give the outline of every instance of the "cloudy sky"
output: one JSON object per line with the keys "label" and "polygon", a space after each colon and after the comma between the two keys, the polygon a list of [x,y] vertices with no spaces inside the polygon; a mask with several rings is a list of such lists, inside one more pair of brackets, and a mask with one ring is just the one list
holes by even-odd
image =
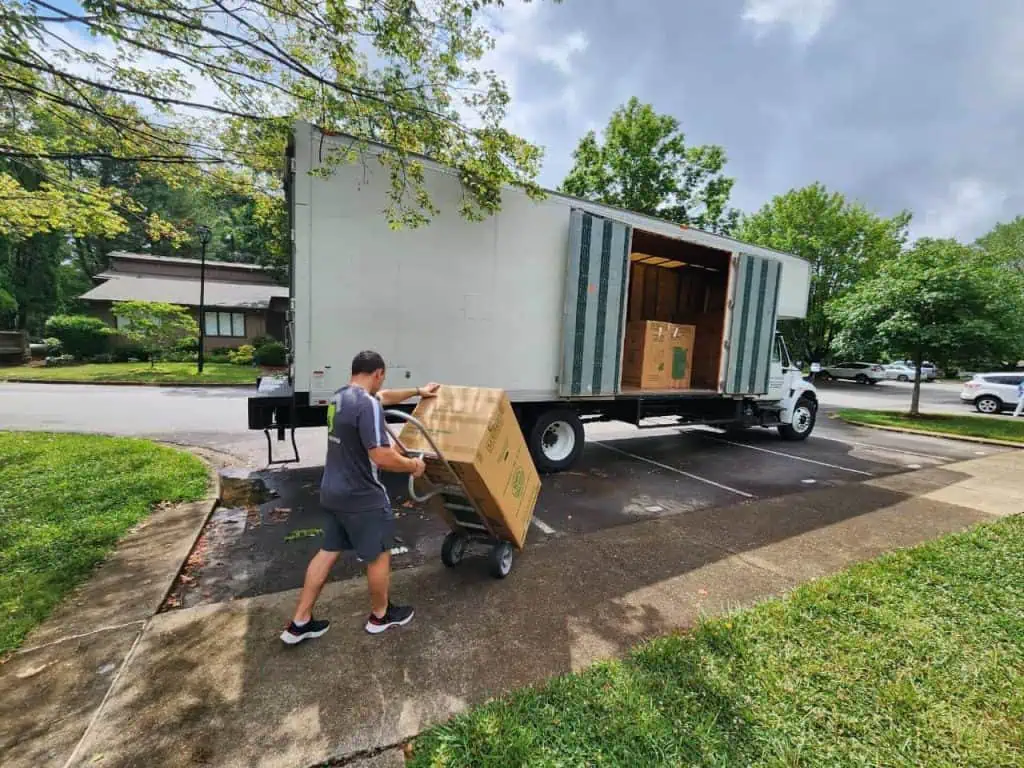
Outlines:
{"label": "cloudy sky", "polygon": [[602,126],[614,108],[634,95],[679,119],[690,143],[721,143],[730,157],[727,170],[737,181],[732,203],[743,210],[755,210],[771,196],[818,180],[886,215],[906,208],[914,212],[913,236],[953,236],[969,240],[1024,211],[1024,8],[1022,0],[567,0],[564,4],[507,2],[496,18],[501,33],[485,64],[507,80],[513,97],[510,128],[546,148],[543,185],[557,186],[571,164],[571,151],[584,131]]}

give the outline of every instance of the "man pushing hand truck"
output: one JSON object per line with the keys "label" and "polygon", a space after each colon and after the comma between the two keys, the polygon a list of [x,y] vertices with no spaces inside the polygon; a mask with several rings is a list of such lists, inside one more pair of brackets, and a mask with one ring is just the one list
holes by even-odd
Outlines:
{"label": "man pushing hand truck", "polygon": [[323,546],[308,565],[304,583],[292,621],[281,635],[281,640],[291,646],[321,636],[329,629],[329,621],[314,618],[313,609],[332,568],[343,551],[354,551],[360,562],[365,562],[371,609],[364,628],[368,633],[379,634],[393,627],[406,625],[414,618],[412,607],[391,604],[389,600],[390,553],[394,543],[394,516],[387,492],[379,477],[379,470],[422,476],[425,470],[424,460],[405,456],[393,445],[386,427],[383,406],[396,405],[415,396],[430,398],[436,396],[439,386],[436,382],[417,389],[383,390],[387,367],[381,355],[372,351],[362,351],[352,360],[350,383],[333,394],[328,409],[328,443],[320,496],[326,514]]}

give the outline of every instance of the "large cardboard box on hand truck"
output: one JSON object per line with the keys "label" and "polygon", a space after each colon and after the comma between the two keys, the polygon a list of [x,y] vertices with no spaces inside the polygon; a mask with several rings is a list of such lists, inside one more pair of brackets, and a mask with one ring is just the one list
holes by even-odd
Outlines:
{"label": "large cardboard box on hand truck", "polygon": [[[483,516],[498,538],[523,549],[540,489],[540,480],[516,417],[504,391],[500,389],[451,386],[441,386],[437,397],[421,400],[412,415],[422,422]],[[433,449],[415,426],[406,423],[398,437],[408,451],[425,453],[428,479],[440,486],[451,482],[443,463],[433,455]],[[447,517],[451,514],[438,504],[433,506]]]}

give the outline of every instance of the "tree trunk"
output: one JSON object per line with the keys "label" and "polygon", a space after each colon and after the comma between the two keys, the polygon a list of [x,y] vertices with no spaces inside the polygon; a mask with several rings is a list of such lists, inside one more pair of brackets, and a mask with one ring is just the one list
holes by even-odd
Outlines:
{"label": "tree trunk", "polygon": [[916,417],[920,415],[920,392],[921,382],[922,354],[919,350],[915,355],[915,375],[910,412],[909,416]]}

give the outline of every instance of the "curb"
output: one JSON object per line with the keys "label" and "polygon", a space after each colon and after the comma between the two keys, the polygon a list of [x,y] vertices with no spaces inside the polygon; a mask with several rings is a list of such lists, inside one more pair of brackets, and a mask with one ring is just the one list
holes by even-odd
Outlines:
{"label": "curb", "polygon": [[1024,443],[983,438],[907,428],[877,425],[846,418],[837,415],[832,418],[851,425],[891,432],[924,436],[967,442],[978,444],[1024,449]]}
{"label": "curb", "polygon": [[168,447],[188,453],[200,459],[207,467],[210,480],[210,491],[203,499],[193,502],[205,508],[205,512],[195,529],[185,556],[171,576],[159,602],[147,622],[155,616],[166,611],[165,606],[186,566],[198,542],[218,505],[220,496],[220,489],[219,472],[204,456],[184,446],[163,443]]}
{"label": "curb", "polygon": [[7,383],[55,385],[102,386],[183,388],[196,388],[200,389],[213,388],[236,388],[243,389],[252,387],[255,391],[255,380],[252,384],[234,383],[202,383],[142,382],[108,381],[103,382],[91,381],[30,379],[18,378],[0,378],[0,384]]}

